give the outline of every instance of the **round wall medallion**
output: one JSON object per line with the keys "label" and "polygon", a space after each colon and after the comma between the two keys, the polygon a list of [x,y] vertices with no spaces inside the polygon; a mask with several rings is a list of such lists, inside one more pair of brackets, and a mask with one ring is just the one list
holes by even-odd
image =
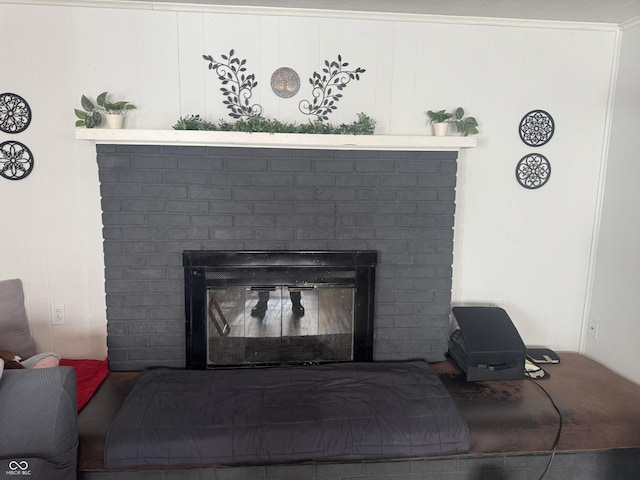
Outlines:
{"label": "round wall medallion", "polygon": [[276,95],[282,98],[289,98],[294,96],[299,91],[300,85],[300,79],[297,73],[292,69],[288,67],[283,67],[274,71],[271,78],[271,88]]}
{"label": "round wall medallion", "polygon": [[519,132],[521,140],[526,144],[533,147],[541,146],[547,143],[552,137],[554,133],[555,127],[554,121],[550,114],[542,110],[533,110],[525,115],[522,119],[519,126]]}
{"label": "round wall medallion", "polygon": [[20,180],[26,178],[31,172],[33,168],[34,159],[30,149],[20,142],[12,141],[7,141],[0,144],[0,176],[10,180]]}
{"label": "round wall medallion", "polygon": [[0,96],[0,131],[13,134],[23,132],[29,125],[31,121],[31,110],[29,104],[19,95],[11,93],[2,93]]}
{"label": "round wall medallion", "polygon": [[530,189],[536,189],[542,187],[549,180],[551,172],[551,167],[549,162],[545,156],[538,154],[527,154],[517,164],[515,173],[517,181],[525,188]]}

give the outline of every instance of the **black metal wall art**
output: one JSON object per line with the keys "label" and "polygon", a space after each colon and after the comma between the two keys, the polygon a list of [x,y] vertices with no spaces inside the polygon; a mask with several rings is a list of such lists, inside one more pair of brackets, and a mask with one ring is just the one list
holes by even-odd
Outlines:
{"label": "black metal wall art", "polygon": [[26,178],[32,171],[34,163],[34,159],[33,155],[28,147],[21,143],[16,141],[7,141],[0,144],[0,176],[10,180],[20,180]]}
{"label": "black metal wall art", "polygon": [[[218,61],[210,55],[202,55],[203,59],[209,62],[208,68],[216,73],[223,86],[220,89],[225,97],[223,102],[230,111],[229,115],[233,118],[252,117],[260,116],[263,108],[258,104],[251,105],[250,100],[254,89],[258,84],[254,74],[246,74],[246,60],[235,57],[235,52],[232,48],[228,55],[221,55],[222,61]],[[326,59],[322,74],[315,71],[309,81],[313,88],[312,92],[313,100],[302,100],[299,104],[299,109],[304,115],[316,116],[319,121],[328,120],[328,115],[337,109],[336,104],[342,96],[342,90],[353,80],[360,80],[360,76],[366,70],[359,67],[352,70],[347,70],[348,62],[343,62],[341,55],[337,55],[337,61],[330,62]],[[271,86],[276,95],[285,98],[291,97],[297,93],[299,86],[299,77],[295,71],[286,66],[275,71],[271,80]]]}
{"label": "black metal wall art", "polygon": [[551,166],[548,160],[544,155],[531,153],[532,154],[525,155],[517,164],[515,172],[516,178],[519,184],[525,188],[530,189],[536,189],[542,187],[549,180],[551,173]]}
{"label": "black metal wall art", "polygon": [[555,128],[554,120],[550,114],[542,110],[533,110],[525,115],[522,119],[519,126],[519,134],[522,141],[527,145],[533,147],[538,147],[547,143],[553,136]]}
{"label": "black metal wall art", "polygon": [[249,117],[262,114],[262,107],[257,104],[250,105],[250,100],[254,89],[258,84],[254,74],[246,74],[246,60],[237,58],[233,49],[226,55],[220,55],[224,62],[219,62],[210,55],[203,55],[204,59],[209,62],[209,69],[215,71],[223,86],[220,90],[226,98],[223,102],[231,112],[229,115],[233,118]]}
{"label": "black metal wall art", "polygon": [[32,116],[31,108],[25,99],[18,95],[13,93],[2,93],[0,96],[0,131],[12,134],[23,132],[29,126]]}
{"label": "black metal wall art", "polygon": [[337,61],[330,62],[325,59],[325,66],[322,70],[322,75],[315,71],[309,81],[313,88],[312,92],[313,100],[302,100],[299,105],[300,111],[306,115],[313,115],[322,120],[328,120],[328,115],[338,108],[335,104],[344,96],[340,93],[347,85],[352,80],[360,80],[360,75],[367,70],[359,67],[354,70],[343,70],[343,68],[348,67],[349,63],[342,61],[342,56],[338,54]]}

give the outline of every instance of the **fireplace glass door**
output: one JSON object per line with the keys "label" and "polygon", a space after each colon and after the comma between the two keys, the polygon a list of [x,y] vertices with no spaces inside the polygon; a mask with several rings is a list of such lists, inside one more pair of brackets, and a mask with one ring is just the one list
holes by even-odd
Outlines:
{"label": "fireplace glass door", "polygon": [[271,365],[346,361],[371,361],[373,352],[373,318],[376,251],[184,251],[183,256],[185,287],[186,340],[186,367],[196,369],[235,366]]}
{"label": "fireplace glass door", "polygon": [[231,365],[272,364],[335,361],[345,361],[353,359],[354,301],[354,285],[305,284],[301,285],[243,285],[207,288],[207,364],[220,366]]}

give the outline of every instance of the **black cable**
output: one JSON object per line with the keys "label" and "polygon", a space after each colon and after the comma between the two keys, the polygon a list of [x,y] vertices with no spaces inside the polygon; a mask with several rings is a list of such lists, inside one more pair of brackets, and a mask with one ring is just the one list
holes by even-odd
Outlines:
{"label": "black cable", "polygon": [[558,427],[551,454],[548,462],[544,470],[538,480],[542,480],[548,471],[555,456],[559,442],[563,424],[563,417],[561,412],[553,399],[546,389],[531,377],[528,371],[525,371],[527,377],[547,396],[558,415],[559,420]]}

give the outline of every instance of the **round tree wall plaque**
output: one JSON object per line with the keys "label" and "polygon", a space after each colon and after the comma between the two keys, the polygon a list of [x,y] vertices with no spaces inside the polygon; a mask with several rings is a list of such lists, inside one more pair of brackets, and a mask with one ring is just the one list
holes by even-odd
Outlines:
{"label": "round tree wall plaque", "polygon": [[522,141],[527,145],[534,147],[538,147],[547,143],[552,137],[554,133],[555,127],[554,121],[550,114],[542,110],[533,110],[525,115],[522,119],[519,126],[519,134]]}
{"label": "round tree wall plaque", "polygon": [[20,180],[26,178],[32,171],[34,163],[34,158],[29,148],[20,142],[12,141],[7,141],[0,144],[0,176],[10,180]]}
{"label": "round tree wall plaque", "polygon": [[296,71],[288,67],[283,67],[274,71],[271,78],[271,88],[276,95],[282,98],[289,98],[294,96],[299,91],[300,85],[300,79]]}
{"label": "round tree wall plaque", "polygon": [[31,110],[29,105],[24,98],[16,94],[10,93],[2,93],[0,96],[0,131],[13,134],[23,132],[29,125],[31,121]]}

